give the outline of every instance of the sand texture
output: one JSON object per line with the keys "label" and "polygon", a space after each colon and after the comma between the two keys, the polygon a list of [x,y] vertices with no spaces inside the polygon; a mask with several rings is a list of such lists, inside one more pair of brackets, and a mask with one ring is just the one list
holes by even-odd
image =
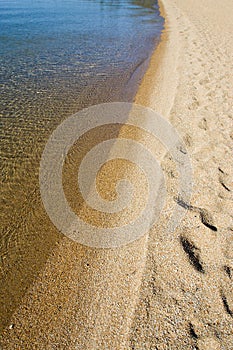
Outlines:
{"label": "sand texture", "polygon": [[[232,269],[233,247],[232,212],[232,159],[231,152],[232,146],[233,38],[233,27],[232,23],[233,7],[231,1],[216,2],[209,0],[205,1],[165,0],[163,4],[167,23],[165,39],[160,48],[161,56],[165,57],[159,66],[159,81],[153,74],[152,63],[142,84],[138,102],[147,104],[169,118],[185,142],[192,161],[194,176],[194,185],[191,206],[180,203],[188,213],[172,237],[166,237],[166,216],[162,217],[156,228],[150,234],[147,257],[147,265],[140,291],[140,297],[132,330],[131,349],[225,349],[229,350],[233,348],[233,310]],[[169,159],[166,155],[163,162],[165,171],[171,179],[174,175]],[[149,100],[142,100],[148,79],[153,87]],[[166,83],[160,87],[161,80]]]}
{"label": "sand texture", "polygon": [[[84,247],[64,237],[58,239],[46,263],[11,315],[0,341],[0,349],[6,350],[27,349],[49,350],[56,349],[99,350],[179,350],[183,349],[216,350],[233,350],[233,301],[232,281],[233,267],[232,180],[232,149],[233,35],[233,11],[232,0],[215,1],[211,0],[163,0],[160,5],[162,13],[166,19],[166,25],[162,40],[152,58],[135,100],[139,104],[151,107],[169,120],[183,138],[192,162],[194,176],[193,191],[190,203],[186,203],[177,193],[177,174],[175,165],[168,152],[163,149],[158,155],[167,183],[167,198],[165,207],[159,220],[148,235],[122,248],[112,249],[95,249]],[[170,215],[177,203],[186,216],[174,232],[168,232],[167,225]],[[96,143],[101,136],[98,130],[94,136]],[[122,129],[119,134],[132,131]]]}

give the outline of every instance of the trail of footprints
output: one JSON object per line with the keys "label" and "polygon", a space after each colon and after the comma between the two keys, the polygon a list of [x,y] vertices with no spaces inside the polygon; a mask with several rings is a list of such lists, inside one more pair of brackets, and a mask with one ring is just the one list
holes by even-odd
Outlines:
{"label": "trail of footprints", "polygon": [[[196,246],[190,239],[184,236],[180,236],[180,241],[182,248],[186,254],[188,258],[190,263],[197,272],[205,275],[206,272],[204,268],[203,263],[201,259],[201,249]],[[194,341],[197,347],[194,347],[197,349],[202,349],[202,346],[199,348],[199,344],[205,340],[201,335],[199,335],[193,324],[190,321],[188,325],[189,329],[188,330],[191,337]],[[226,314],[233,318],[233,311],[230,306],[226,294],[221,286],[219,292],[219,297],[221,301]],[[230,266],[224,265],[223,267],[223,271],[228,278],[232,281],[232,270]],[[212,345],[214,346],[213,349],[218,349],[218,344],[214,338],[207,338],[207,341],[210,341],[210,344],[207,344],[212,350]],[[217,330],[215,336],[221,340],[221,338]],[[206,348],[206,343],[204,347]]]}
{"label": "trail of footprints", "polygon": [[[215,130],[211,124],[211,116],[216,114],[218,104],[222,105],[222,112],[225,117],[231,118],[229,106],[229,82],[223,73],[218,81],[215,76],[216,64],[220,72],[222,63],[221,56],[227,57],[224,53],[224,48],[215,48],[218,52],[202,52],[206,49],[197,45],[197,41],[193,40],[193,51],[200,51],[198,62],[192,62],[195,58],[192,54],[192,50],[187,50],[189,57],[187,59],[193,69],[190,79],[191,82],[190,87],[192,98],[190,98],[188,108],[194,115],[198,116],[199,121],[197,126],[205,132],[210,141],[211,139],[211,133]],[[196,245],[187,235],[181,235],[179,239],[181,247],[188,259],[188,261],[195,271],[200,274],[205,278],[209,272],[204,262],[204,254],[202,254],[202,247]],[[190,321],[187,331],[196,344],[195,349],[220,349],[218,341],[221,337],[216,330],[216,334],[212,337],[206,339],[206,343],[199,332]],[[210,212],[204,208],[196,207],[189,204],[182,200],[182,198],[176,198],[177,204],[189,211],[197,213],[201,223],[213,232],[217,233],[218,229]],[[232,184],[230,177],[222,167],[217,167],[216,163],[218,182],[223,191],[219,193],[219,197],[229,199],[229,196],[232,191]],[[222,281],[218,288],[219,300],[227,316],[233,318],[233,311],[229,299],[229,295],[225,289]],[[228,261],[222,267],[222,275],[227,285],[227,279],[229,286],[232,282],[232,267],[228,266]],[[206,66],[206,57],[212,61],[212,67]],[[188,132],[189,141],[185,142],[189,147],[192,142],[192,138]],[[227,127],[222,125],[220,119],[217,126],[221,130]],[[215,84],[212,83],[215,79]]]}
{"label": "trail of footprints", "polygon": [[[186,50],[187,54],[187,62],[190,66],[190,87],[189,85],[190,96],[188,108],[198,120],[197,126],[206,133],[206,137],[214,144],[214,140],[211,135],[216,131],[212,121],[216,119],[216,126],[220,131],[224,131],[228,125],[222,125],[223,122],[221,118],[217,119],[218,106],[222,105],[222,113],[224,116],[224,121],[230,122],[231,115],[229,102],[230,86],[229,80],[224,72],[225,66],[228,62],[223,62],[221,58],[230,56],[225,51],[225,45],[217,46],[214,51],[210,52],[208,45],[197,45],[204,40],[198,40],[194,37],[190,37],[188,28],[179,32],[188,39],[189,37],[189,43],[192,47]],[[205,264],[205,257],[201,247],[192,241],[187,235],[183,234],[179,239],[181,247],[187,257],[188,261],[194,270],[204,279],[210,273]],[[227,318],[233,317],[233,311],[229,299],[228,288],[224,288],[224,284],[232,285],[232,268],[228,259],[222,265],[222,281],[218,287],[219,299]],[[218,340],[222,339],[218,332],[217,327],[213,326],[216,332],[207,336],[206,340],[202,339],[201,332],[191,321],[187,325],[187,331],[195,343],[195,349],[221,349]],[[176,198],[177,203],[186,210],[197,213],[201,223],[215,234],[220,230],[215,223],[213,217],[209,211],[204,208],[196,207],[187,203],[180,198]],[[222,167],[217,168],[216,164],[219,187],[223,191],[217,196],[230,200],[229,195],[233,191],[232,184],[230,177]],[[192,138],[188,130],[185,142],[188,147],[192,146]],[[213,33],[208,38],[208,30],[201,31],[206,34],[205,42],[211,41]],[[192,52],[200,52],[196,59],[197,54],[193,55]],[[218,71],[223,74],[214,74]],[[206,152],[204,148],[202,152]],[[205,25],[201,22],[200,25]],[[210,66],[209,62],[213,63]],[[228,145],[224,144],[225,148]],[[233,343],[231,348],[233,350]]]}
{"label": "trail of footprints", "polygon": [[[222,108],[223,120],[228,122],[231,117],[229,98],[230,85],[229,80],[225,75],[225,68],[228,62],[222,62],[221,56],[228,57],[225,51],[225,45],[218,46],[214,49],[210,50],[208,45],[201,45],[203,39],[206,44],[212,40],[212,31],[209,39],[207,34],[205,39],[199,37],[197,32],[195,37],[190,36],[189,26],[182,23],[182,30],[179,31],[181,36],[186,39],[190,47],[186,50],[187,54],[186,59],[190,67],[189,80],[189,102],[187,107],[192,116],[196,117],[198,121],[197,127],[203,130],[206,134],[206,138],[214,144],[214,136],[211,136],[216,129],[225,130],[226,125],[221,125],[222,121],[216,117],[219,104]],[[212,321],[203,321],[205,324],[206,334],[202,335],[202,330],[195,324],[191,321],[187,323],[187,332],[194,341],[196,350],[207,349],[212,349],[216,350],[220,349],[221,337],[221,330],[215,322],[213,312],[213,317]],[[204,254],[201,246],[197,246],[187,235],[184,234],[179,237],[181,248],[186,256],[188,262],[200,277],[205,279],[210,272],[205,264]],[[232,284],[232,268],[227,259],[222,265],[222,277],[225,282],[220,284],[217,288],[219,299],[228,321],[229,317],[233,318],[233,312],[228,297],[227,290],[224,289],[224,283]],[[202,224],[214,233],[218,233],[219,229],[215,223],[212,214],[206,209],[190,205],[180,198],[175,198],[176,202],[182,207],[197,214]],[[223,192],[219,197],[228,199],[228,194],[233,191],[229,176],[222,167],[218,167],[220,156],[216,163],[217,174],[219,185]],[[188,129],[184,138],[186,146],[191,148],[195,140],[190,134]],[[174,123],[179,124],[179,120],[174,113]],[[153,294],[156,295],[158,292],[152,283]],[[216,120],[216,126],[211,124],[212,120]],[[211,65],[205,63],[211,61]],[[216,74],[216,72],[222,72],[222,74]],[[157,347],[151,347],[151,349],[157,349]],[[201,152],[206,152],[204,148]],[[203,33],[208,32],[204,29]],[[195,56],[191,53],[195,52]],[[196,55],[197,51],[200,55]],[[229,68],[231,63],[229,60]],[[156,280],[155,276],[152,280]],[[221,349],[229,349],[225,347]]]}
{"label": "trail of footprints", "polygon": [[[205,275],[205,270],[203,266],[203,263],[201,259],[201,249],[196,246],[189,238],[185,236],[181,236],[180,241],[182,248],[186,254],[188,258],[190,263],[194,268],[197,271]],[[178,204],[187,210],[190,210],[199,213],[201,222],[207,227],[211,230],[216,232],[218,230],[214,223],[213,217],[206,209],[193,206],[186,203],[179,197],[176,201]],[[233,313],[228,302],[227,297],[222,289],[219,292],[223,305],[225,312],[233,318]],[[232,271],[230,266],[224,264],[223,270],[230,280],[232,279]],[[198,338],[197,334],[196,334],[192,324],[190,322],[190,333],[193,338]],[[219,167],[219,170],[223,175],[224,173]],[[227,191],[230,191],[230,189],[226,188]]]}
{"label": "trail of footprints", "polygon": [[[180,243],[183,250],[187,256],[189,262],[196,271],[201,274],[205,275],[206,272],[204,266],[201,256],[201,248],[197,247],[187,236],[182,235],[180,238]],[[216,225],[215,225],[213,217],[209,211],[203,208],[193,206],[189,204],[182,200],[182,198],[177,198],[176,200],[177,204],[187,210],[192,211],[199,214],[200,221],[209,229],[215,232],[219,231]],[[221,301],[226,314],[233,318],[233,311],[230,306],[228,300],[227,296],[224,291],[222,286],[219,289],[219,297]],[[219,173],[218,179],[221,186],[228,192],[232,192],[228,180],[228,175],[219,167],[218,169]],[[189,328],[189,333],[193,340],[198,344],[201,339],[195,329],[194,325],[190,322],[188,326]],[[232,276],[232,268],[226,264],[222,268],[223,273],[227,276],[231,284]],[[214,341],[214,337],[210,341]],[[219,337],[216,335],[217,339]]]}

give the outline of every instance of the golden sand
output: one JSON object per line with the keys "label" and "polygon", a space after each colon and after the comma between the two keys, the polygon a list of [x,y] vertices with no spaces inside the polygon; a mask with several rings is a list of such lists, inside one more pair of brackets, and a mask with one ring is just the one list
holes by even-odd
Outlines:
{"label": "golden sand", "polygon": [[233,8],[231,0],[216,1],[163,0],[162,12],[166,19],[166,27],[160,44],[152,58],[135,100],[139,104],[149,106],[171,121],[185,142],[192,161],[194,173],[194,185],[191,205],[180,202],[186,212],[185,218],[173,234],[167,234],[167,223],[170,213],[176,204],[174,189],[177,184],[176,169],[168,154],[163,153],[160,159],[167,181],[167,203],[159,221],[148,235],[125,247],[112,250],[88,248],[64,238],[56,245],[43,270],[22,299],[21,304],[12,316],[1,340],[1,349],[7,350],[20,349],[50,349],[111,350],[130,349],[139,350],[172,349],[229,350],[233,348],[232,307],[232,260],[233,256],[231,215],[232,185],[229,178],[233,171],[230,167],[232,136],[230,131],[232,126],[233,54]]}

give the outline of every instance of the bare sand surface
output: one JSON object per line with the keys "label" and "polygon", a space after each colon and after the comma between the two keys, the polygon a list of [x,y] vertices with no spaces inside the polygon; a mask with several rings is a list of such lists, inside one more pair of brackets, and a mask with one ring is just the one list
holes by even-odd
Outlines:
{"label": "bare sand surface", "polygon": [[[167,182],[167,199],[165,207],[159,220],[148,235],[122,248],[112,249],[95,249],[84,247],[64,237],[55,246],[45,266],[29,289],[12,315],[1,339],[0,345],[3,350],[24,349],[107,349],[111,350],[130,349],[146,350],[169,349],[231,350],[233,346],[233,327],[232,272],[233,266],[232,183],[230,179],[232,173],[230,148],[232,144],[233,38],[233,8],[231,0],[216,1],[164,0],[160,5],[166,20],[166,26],[161,43],[152,58],[149,69],[145,75],[135,101],[140,104],[149,106],[170,120],[184,140],[193,165],[194,181],[191,203],[184,203],[181,198],[178,203],[186,215],[176,231],[168,234],[167,223],[177,200],[177,174],[175,165],[169,154],[164,151],[159,153],[161,163]],[[93,137],[101,141],[101,134],[97,131]],[[119,132],[124,134],[124,128]]]}
{"label": "bare sand surface", "polygon": [[[153,75],[153,60],[156,64],[156,54],[152,59],[150,68],[145,76],[136,102],[148,105],[167,117],[176,128],[185,142],[192,161],[194,176],[194,182],[191,206],[186,206],[181,203],[187,212],[186,217],[173,235],[166,236],[166,213],[150,234],[148,245],[147,262],[140,291],[140,300],[137,307],[131,333],[131,349],[228,349],[233,349],[233,302],[232,275],[233,241],[232,218],[232,160],[231,151],[233,143],[232,137],[233,45],[233,27],[231,19],[233,15],[233,7],[231,1],[211,1],[163,0],[163,10],[167,21],[164,39],[159,50],[162,58],[155,75]],[[169,162],[169,158],[167,154],[162,163],[165,171],[170,178],[174,177],[173,167]],[[146,86],[149,80],[151,88],[150,98],[144,99]],[[174,197],[170,189],[171,199]]]}

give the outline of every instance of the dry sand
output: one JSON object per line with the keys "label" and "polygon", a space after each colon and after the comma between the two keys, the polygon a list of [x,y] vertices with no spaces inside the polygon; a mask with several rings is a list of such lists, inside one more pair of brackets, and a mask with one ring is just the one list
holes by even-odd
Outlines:
{"label": "dry sand", "polygon": [[230,147],[232,143],[231,129],[232,125],[233,57],[233,8],[231,0],[214,1],[164,0],[161,7],[166,20],[166,29],[161,43],[155,53],[136,97],[136,103],[149,106],[170,120],[183,138],[191,158],[194,172],[194,185],[191,205],[180,203],[187,215],[174,233],[167,235],[167,222],[175,203],[177,176],[174,164],[167,153],[160,158],[167,181],[167,202],[160,219],[149,235],[127,246],[113,250],[96,250],[82,246],[65,238],[61,239],[54,249],[44,268],[22,299],[20,306],[15,310],[1,338],[1,349],[7,350],[20,349],[72,349],[89,350],[106,349],[113,350],[128,349],[141,350],[172,349],[229,350],[233,348],[233,308],[232,291],[233,227],[231,222],[232,184],[229,179],[232,174]]}
{"label": "dry sand", "polygon": [[[228,349],[233,349],[233,291],[232,286],[233,248],[232,205],[232,160],[231,151],[232,147],[233,55],[233,8],[231,0],[219,1],[163,0],[163,9],[167,21],[164,39],[159,50],[162,60],[158,67],[158,74],[153,75],[153,59],[156,64],[156,53],[153,58],[149,69],[139,92],[137,102],[148,105],[161,113],[170,120],[184,140],[192,160],[194,175],[194,185],[191,203],[192,207],[187,208],[187,214],[179,228],[174,234],[172,239],[166,237],[166,216],[162,217],[157,227],[150,234],[147,257],[147,264],[140,292],[140,300],[137,307],[131,334],[131,349]],[[165,157],[163,164],[168,177],[173,177],[169,157]],[[149,80],[151,88],[149,99],[144,100],[146,85]]]}

